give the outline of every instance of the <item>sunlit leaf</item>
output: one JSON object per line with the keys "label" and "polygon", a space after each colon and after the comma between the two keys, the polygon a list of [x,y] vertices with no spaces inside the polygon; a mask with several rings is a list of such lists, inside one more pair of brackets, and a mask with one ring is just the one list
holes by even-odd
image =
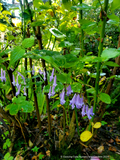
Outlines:
{"label": "sunlit leaf", "polygon": [[82,132],[82,134],[80,136],[80,140],[83,142],[87,142],[93,135],[90,131],[86,131]]}
{"label": "sunlit leaf", "polygon": [[101,122],[96,122],[93,126],[93,128],[97,128],[96,129],[101,127]]}

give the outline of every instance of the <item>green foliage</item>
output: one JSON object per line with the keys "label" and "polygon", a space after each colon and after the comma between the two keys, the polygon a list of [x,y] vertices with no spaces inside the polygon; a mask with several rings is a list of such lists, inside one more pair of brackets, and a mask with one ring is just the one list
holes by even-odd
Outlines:
{"label": "green foliage", "polygon": [[4,160],[13,160],[14,158],[15,157],[10,156],[10,154],[11,153],[7,152],[4,157]]}
{"label": "green foliage", "polygon": [[31,104],[32,103],[25,100],[26,98],[23,96],[19,96],[21,97],[16,98],[18,97],[14,97],[12,100],[13,103],[6,106],[5,110],[9,110],[9,111],[11,115],[15,115],[19,112],[17,111],[21,111],[27,113],[31,113],[34,109],[33,105]]}
{"label": "green foliage", "polygon": [[27,38],[22,41],[22,47],[27,48],[32,47],[34,44],[34,37],[30,37],[32,38]]}
{"label": "green foliage", "polygon": [[38,152],[39,148],[36,146],[30,150],[34,151],[32,152]]}
{"label": "green foliage", "polygon": [[110,104],[111,103],[111,99],[109,95],[105,93],[100,93],[99,99],[105,103]]}
{"label": "green foliage", "polygon": [[22,58],[25,52],[26,51],[19,46],[16,47],[12,50],[14,51],[11,51],[10,61],[9,68],[13,65],[14,65],[14,63],[20,59],[21,58]]}

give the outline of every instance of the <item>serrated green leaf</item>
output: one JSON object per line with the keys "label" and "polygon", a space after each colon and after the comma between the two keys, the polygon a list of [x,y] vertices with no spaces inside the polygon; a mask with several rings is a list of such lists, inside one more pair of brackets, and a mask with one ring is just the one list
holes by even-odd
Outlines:
{"label": "serrated green leaf", "polygon": [[34,37],[30,37],[32,38],[27,38],[23,40],[22,45],[24,48],[28,48],[33,46],[34,44]]}
{"label": "serrated green leaf", "polygon": [[100,93],[99,98],[101,101],[107,104],[110,104],[111,103],[111,99],[109,95],[105,93]]}

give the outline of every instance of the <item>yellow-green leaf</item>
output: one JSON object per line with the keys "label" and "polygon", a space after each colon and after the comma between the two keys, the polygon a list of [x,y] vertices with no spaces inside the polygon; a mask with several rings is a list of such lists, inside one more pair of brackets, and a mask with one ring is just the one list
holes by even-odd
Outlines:
{"label": "yellow-green leaf", "polygon": [[80,140],[83,142],[87,142],[93,135],[90,131],[86,131],[82,132],[82,134],[80,136]]}
{"label": "yellow-green leaf", "polygon": [[96,122],[93,126],[93,128],[97,128],[96,129],[101,127],[101,122]]}

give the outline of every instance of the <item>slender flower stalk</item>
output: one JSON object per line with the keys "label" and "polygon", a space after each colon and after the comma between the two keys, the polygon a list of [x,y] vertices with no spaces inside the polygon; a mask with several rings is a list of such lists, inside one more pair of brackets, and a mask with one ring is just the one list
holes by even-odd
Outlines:
{"label": "slender flower stalk", "polygon": [[75,106],[75,110],[76,122],[77,128],[78,136],[80,136],[79,127],[78,122],[77,109]]}

